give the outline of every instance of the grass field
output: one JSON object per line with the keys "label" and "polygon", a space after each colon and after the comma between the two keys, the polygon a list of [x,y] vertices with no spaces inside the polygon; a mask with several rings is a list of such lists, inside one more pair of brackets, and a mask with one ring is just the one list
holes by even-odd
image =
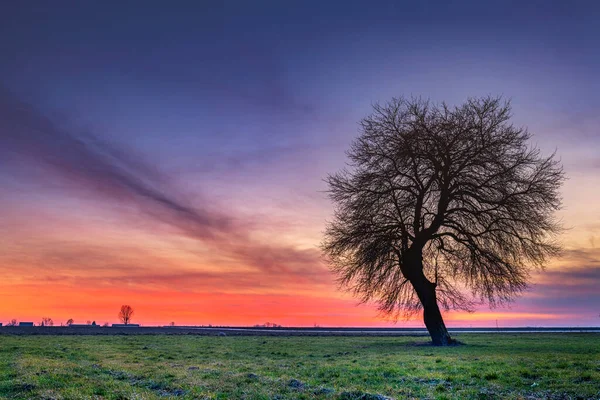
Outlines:
{"label": "grass field", "polygon": [[363,399],[404,398],[456,399],[600,399],[600,334],[545,334],[464,334],[457,337],[467,345],[447,348],[436,348],[426,345],[425,337],[282,337],[158,336],[0,336],[0,398],[19,399],[197,399]]}

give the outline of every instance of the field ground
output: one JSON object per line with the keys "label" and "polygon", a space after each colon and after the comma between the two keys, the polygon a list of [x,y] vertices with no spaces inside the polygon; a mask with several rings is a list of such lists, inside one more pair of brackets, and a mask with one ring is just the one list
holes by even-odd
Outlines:
{"label": "field ground", "polygon": [[11,399],[301,399],[363,400],[419,398],[438,399],[600,399],[600,333],[522,333],[518,334],[461,334],[455,336],[467,345],[445,348],[436,348],[426,345],[426,337],[295,337],[159,335],[95,336],[24,336],[0,335],[0,398]]}

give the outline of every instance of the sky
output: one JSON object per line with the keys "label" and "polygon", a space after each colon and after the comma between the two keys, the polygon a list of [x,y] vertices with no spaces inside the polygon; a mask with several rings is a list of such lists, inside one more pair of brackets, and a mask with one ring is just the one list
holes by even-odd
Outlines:
{"label": "sky", "polygon": [[150,1],[88,2],[56,0],[0,3],[0,322],[41,320],[115,322],[122,303],[135,307],[133,322],[149,325],[176,323],[180,325],[251,325],[269,322],[290,326],[424,326],[419,318],[393,322],[378,313],[375,304],[361,304],[349,294],[339,289],[319,250],[324,228],[333,211],[323,178],[345,166],[345,152],[358,133],[358,121],[370,113],[373,104],[401,96],[418,96],[457,105],[471,97],[500,95],[512,102],[514,125],[527,127],[544,153],[558,152],[568,178],[562,189],[565,254],[533,274],[531,288],[508,308],[479,307],[475,313],[451,312],[444,314],[448,326],[599,326],[600,322],[600,124],[600,5],[595,1],[418,2],[388,1]]}

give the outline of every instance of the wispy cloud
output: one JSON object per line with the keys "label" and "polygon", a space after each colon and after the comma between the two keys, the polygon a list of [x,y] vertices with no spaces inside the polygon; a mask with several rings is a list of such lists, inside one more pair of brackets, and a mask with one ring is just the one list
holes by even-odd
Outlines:
{"label": "wispy cloud", "polygon": [[76,242],[62,242],[50,243],[33,243],[35,249],[28,251],[23,246],[15,248],[5,248],[0,255],[0,273],[5,283],[22,283],[27,282],[52,285],[59,284],[82,288],[119,287],[130,290],[136,288],[201,292],[215,291],[228,292],[280,293],[284,291],[309,289],[317,291],[330,283],[331,279],[327,270],[320,267],[318,251],[292,251],[276,248],[270,249],[259,246],[230,260],[208,259],[188,253],[174,257],[141,247],[126,244],[114,246]]}
{"label": "wispy cloud", "polygon": [[562,258],[552,267],[538,273],[534,276],[534,283],[530,289],[518,303],[525,306],[529,306],[540,312],[547,312],[568,314],[573,313],[586,313],[590,315],[597,315],[597,306],[600,302],[600,293],[598,289],[600,285],[600,249],[580,248],[567,250]]}
{"label": "wispy cloud", "polygon": [[[33,106],[22,101],[5,89],[0,89],[0,156],[14,161],[22,161],[43,167],[45,179],[55,178],[66,184],[67,195],[72,195],[79,190],[92,191],[99,200],[110,203],[123,204],[141,211],[147,220],[158,221],[175,228],[182,234],[199,241],[232,263],[253,268],[262,273],[279,276],[288,275],[301,279],[325,274],[326,270],[316,249],[300,249],[282,244],[261,244],[252,239],[251,224],[227,211],[220,209],[205,198],[195,198],[193,202],[170,184],[168,177],[142,157],[86,132],[79,132],[73,128],[49,118]],[[2,168],[10,168],[5,163]]]}
{"label": "wispy cloud", "polygon": [[155,168],[141,158],[93,135],[74,131],[70,128],[63,126],[46,116],[31,105],[20,100],[7,90],[0,88],[0,155],[9,159],[24,158],[30,163],[42,164],[46,169],[47,174],[57,176],[76,189],[87,188],[107,200],[125,202],[138,208],[154,218],[173,225],[191,233],[200,238],[212,238],[234,230],[231,219],[227,216],[208,212],[204,207],[192,207],[180,198],[173,188],[169,187],[165,177]]}

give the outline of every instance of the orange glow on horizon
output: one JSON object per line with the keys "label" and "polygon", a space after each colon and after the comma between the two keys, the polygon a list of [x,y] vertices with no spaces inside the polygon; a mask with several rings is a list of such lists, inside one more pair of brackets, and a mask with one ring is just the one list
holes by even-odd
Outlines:
{"label": "orange glow on horizon", "polygon": [[[171,322],[181,325],[236,325],[249,326],[270,322],[288,326],[423,326],[420,317],[392,322],[381,316],[373,304],[361,305],[347,293],[338,290],[334,277],[321,259],[315,243],[319,227],[308,224],[284,234],[284,226],[275,224],[271,232],[268,225],[260,229],[260,241],[238,244],[236,252],[225,256],[195,239],[167,231],[158,226],[119,224],[112,214],[86,209],[71,215],[52,216],[41,210],[28,214],[16,204],[6,221],[11,235],[4,235],[0,257],[0,322],[5,323],[13,318],[37,322],[43,317],[51,317],[58,324],[72,318],[79,323],[89,321],[116,323],[119,307],[123,304],[131,304],[137,310],[133,320],[144,325],[165,325]],[[585,299],[598,291],[593,280],[600,263],[600,249],[594,246],[595,224],[587,227],[576,210],[565,210],[564,217],[580,222],[580,227],[571,231],[565,242],[567,248],[565,256],[550,262],[546,270],[532,274],[533,286],[510,308],[490,310],[483,305],[475,313],[449,312],[444,314],[448,326],[529,326],[598,325],[597,312],[590,307],[582,307]],[[272,264],[262,262],[266,252],[269,256]],[[279,248],[268,245],[279,238]]]}

